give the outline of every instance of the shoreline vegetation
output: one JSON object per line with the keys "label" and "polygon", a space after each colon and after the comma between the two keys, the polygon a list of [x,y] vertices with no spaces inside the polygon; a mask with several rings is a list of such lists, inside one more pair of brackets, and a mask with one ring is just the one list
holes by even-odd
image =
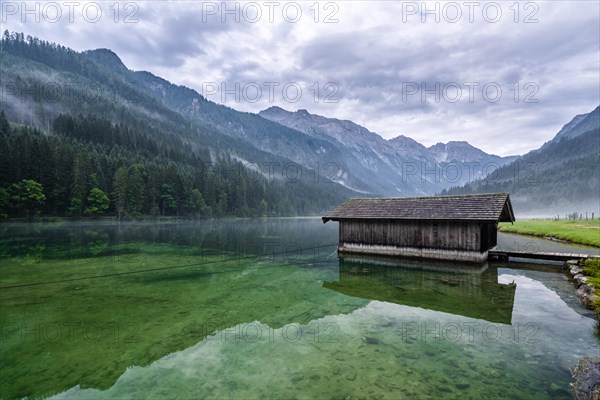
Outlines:
{"label": "shoreline vegetation", "polygon": [[[595,298],[592,298],[592,304],[593,308],[600,321],[600,297],[596,295],[600,292],[600,260],[587,259],[580,262],[580,266],[582,267],[582,274],[587,278],[585,282],[592,285],[594,289],[596,296]],[[599,326],[599,334],[600,332],[600,324]]]}
{"label": "shoreline vegetation", "polygon": [[534,219],[521,220],[517,221],[513,224],[507,223],[500,223],[498,228],[500,232],[507,233],[514,233],[533,236],[591,246],[600,248],[600,219],[596,218],[592,220],[556,220]]}

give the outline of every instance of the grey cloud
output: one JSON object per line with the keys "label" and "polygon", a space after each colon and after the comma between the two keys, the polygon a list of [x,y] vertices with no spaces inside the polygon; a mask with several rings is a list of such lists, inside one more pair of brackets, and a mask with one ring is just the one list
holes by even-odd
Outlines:
{"label": "grey cloud", "polygon": [[[386,126],[382,121],[404,121],[411,130],[411,136],[433,141],[466,140],[483,143],[488,151],[499,149],[506,154],[526,151],[548,140],[576,114],[590,111],[599,104],[598,56],[600,29],[598,7],[584,3],[540,2],[539,24],[523,24],[406,24],[398,23],[398,15],[390,12],[389,17],[358,31],[341,23],[333,26],[310,25],[318,32],[311,41],[302,38],[302,26],[288,23],[269,25],[270,35],[264,35],[257,24],[228,22],[223,24],[217,17],[202,21],[200,6],[185,2],[140,3],[139,24],[127,27],[121,24],[71,25],[16,24],[16,29],[81,50],[100,47],[112,48],[131,68],[160,72],[176,84],[184,82],[200,91],[203,81],[211,79],[209,72],[225,79],[227,84],[257,82],[335,82],[339,87],[337,104],[316,103],[308,96],[295,104],[227,104],[237,109],[255,112],[270,105],[280,105],[287,109],[308,108],[314,113],[339,118],[359,118],[367,128],[389,137],[407,131],[404,126]],[[408,82],[423,83],[429,88],[450,83],[497,82],[503,88],[503,98],[497,103],[484,101],[479,90],[473,103],[465,99],[454,103],[444,100],[437,102],[429,96],[424,102],[419,94],[407,98],[402,94]],[[511,84],[531,82],[538,84],[537,103],[523,103],[523,86],[517,102],[512,99]],[[369,7],[393,7],[388,3],[371,2]],[[485,128],[474,129],[464,121],[475,121]],[[266,55],[273,61],[267,66],[257,57]],[[235,38],[254,38],[251,47]],[[385,17],[365,13],[364,19]]]}

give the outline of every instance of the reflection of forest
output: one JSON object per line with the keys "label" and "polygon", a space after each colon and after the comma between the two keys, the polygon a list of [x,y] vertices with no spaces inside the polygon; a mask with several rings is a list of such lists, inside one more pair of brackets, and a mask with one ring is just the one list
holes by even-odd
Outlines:
{"label": "reflection of forest", "polygon": [[435,261],[418,261],[402,259],[388,259],[357,256],[340,258],[338,281],[324,282],[323,286],[347,295],[440,311],[495,322],[510,324],[512,315],[516,284],[499,284],[497,280],[497,269],[492,265],[485,264],[473,267],[463,264]]}
{"label": "reflection of forest", "polygon": [[331,242],[335,228],[323,227],[320,218],[310,219],[227,220],[107,223],[103,221],[51,224],[18,224],[0,226],[0,287],[19,286],[0,290],[2,339],[0,357],[3,364],[0,398],[42,398],[77,386],[105,389],[113,385],[125,370],[133,365],[145,366],[169,354],[193,346],[215,332],[256,321],[275,329],[291,323],[304,324],[331,314],[350,313],[366,304],[365,299],[353,299],[322,288],[321,282],[336,276],[336,266],[328,261],[328,254],[335,254],[336,243],[316,249],[310,248]]}
{"label": "reflection of forest", "polygon": [[137,250],[127,245],[134,242],[153,244],[158,243],[185,246],[187,252],[194,252],[200,256],[222,255],[224,259],[248,256],[273,257],[291,262],[310,260],[321,261],[336,249],[337,243],[333,235],[337,231],[334,225],[323,227],[320,218],[270,218],[266,219],[215,219],[195,221],[172,221],[124,222],[108,221],[78,222],[67,224],[16,224],[10,228],[0,227],[0,266],[4,259],[14,257],[29,258],[34,260],[49,259],[72,259],[105,256],[112,256],[116,257],[135,254]]}

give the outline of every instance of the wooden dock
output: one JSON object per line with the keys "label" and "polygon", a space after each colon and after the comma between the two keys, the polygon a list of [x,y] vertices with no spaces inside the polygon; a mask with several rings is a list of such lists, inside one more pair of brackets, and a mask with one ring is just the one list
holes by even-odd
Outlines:
{"label": "wooden dock", "polygon": [[488,253],[488,257],[492,259],[508,261],[511,258],[520,258],[544,260],[560,261],[575,260],[581,259],[583,258],[600,259],[600,255],[595,255],[572,253],[539,252],[517,251],[490,250]]}

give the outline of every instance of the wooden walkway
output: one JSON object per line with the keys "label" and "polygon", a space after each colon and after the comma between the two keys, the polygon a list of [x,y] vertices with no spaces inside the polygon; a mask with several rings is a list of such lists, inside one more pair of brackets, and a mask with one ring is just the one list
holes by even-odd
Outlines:
{"label": "wooden walkway", "polygon": [[518,251],[511,251],[491,250],[487,253],[490,259],[504,260],[508,261],[509,257],[516,258],[522,258],[546,260],[562,261],[573,260],[584,258],[600,259],[600,255],[595,255],[571,253],[536,252]]}

